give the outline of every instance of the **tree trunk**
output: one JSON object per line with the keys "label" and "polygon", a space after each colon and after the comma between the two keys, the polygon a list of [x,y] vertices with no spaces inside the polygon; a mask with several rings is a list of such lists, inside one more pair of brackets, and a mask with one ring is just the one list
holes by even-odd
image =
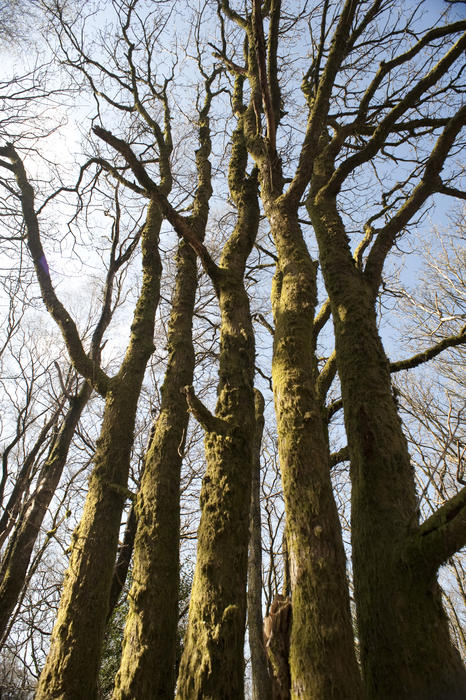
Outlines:
{"label": "tree trunk", "polygon": [[255,399],[256,430],[254,444],[250,517],[250,536],[249,547],[247,609],[249,638],[251,657],[252,681],[253,700],[270,700],[272,693],[272,687],[267,665],[267,658],[264,645],[262,606],[262,546],[260,500],[260,455],[262,435],[264,424],[264,401],[260,392],[255,390]]}
{"label": "tree trunk", "polygon": [[57,487],[65,465],[70,444],[84,408],[91,394],[91,388],[86,381],[77,396],[72,399],[72,403],[52,444],[49,454],[40,471],[36,490],[25,505],[6,549],[0,568],[0,639],[2,638],[23,587],[32,552],[45,515]]}
{"label": "tree trunk", "polygon": [[259,221],[256,177],[246,177],[247,155],[241,129],[237,129],[234,136],[229,178],[230,191],[238,210],[237,225],[223,249],[221,263],[215,280],[221,315],[218,399],[214,417],[193,394],[192,389],[187,391],[189,407],[204,428],[207,467],[200,498],[202,512],[198,535],[197,561],[192,590],[188,626],[178,679],[177,699],[182,700],[199,700],[209,698],[219,700],[240,700],[244,695],[244,646],[249,515],[255,416],[253,386],[255,357],[253,332],[248,298],[243,279],[246,261],[256,237]]}
{"label": "tree trunk", "polygon": [[68,697],[89,700],[96,698],[99,661],[105,626],[123,506],[128,495],[127,483],[137,404],[147,362],[153,350],[154,319],[159,297],[161,265],[158,249],[158,239],[162,218],[158,207],[151,201],[148,208],[146,224],[142,237],[143,281],[132,324],[130,342],[119,373],[111,380],[107,393],[103,421],[81,522],[73,534],[69,566],[65,576],[58,615],[53,631],[50,651],[39,682],[36,696],[37,700]]}
{"label": "tree trunk", "polygon": [[253,377],[254,347],[247,295],[243,289],[219,295],[222,312],[220,384],[216,413],[211,424],[203,423],[206,431],[205,446],[207,467],[200,498],[202,513],[198,534],[197,560],[190,605],[188,628],[180,667],[177,697],[181,700],[199,700],[207,698],[238,700],[244,696],[244,671],[243,650],[246,604],[246,590],[248,531],[254,414]]}
{"label": "tree trunk", "polygon": [[278,253],[278,260],[272,293],[275,330],[272,371],[279,440],[279,451],[287,520],[287,541],[290,569],[292,604],[293,609],[290,648],[291,693],[293,699],[350,700],[361,697],[361,682],[355,654],[342,535],[330,477],[329,451],[325,409],[318,399],[316,387],[318,374],[316,357],[313,351],[316,296],[316,264],[311,260],[295,215],[273,204],[266,207]]}
{"label": "tree trunk", "polygon": [[109,598],[106,622],[109,623],[120,598],[122,592],[125,585],[133,553],[137,525],[134,502],[129,511],[122,542],[119,546],[115,564]]}
{"label": "tree trunk", "polygon": [[290,690],[291,686],[289,659],[291,621],[292,615],[290,598],[277,593],[272,602],[269,613],[264,621],[264,630],[263,634],[272,684],[271,693],[269,697],[273,700],[290,700],[291,694]]}
{"label": "tree trunk", "polygon": [[337,358],[351,461],[353,564],[362,667],[368,696],[372,700],[458,700],[466,695],[466,674],[458,652],[451,643],[446,616],[441,604],[435,564],[414,554],[410,545],[418,529],[418,512],[412,465],[392,392],[388,360],[378,333],[373,290],[355,265],[334,200],[309,201],[308,208],[318,240],[323,274],[331,302],[334,322]]}
{"label": "tree trunk", "polygon": [[192,321],[197,282],[196,254],[188,244],[181,240],[177,259],[178,267],[169,328],[168,343],[169,358],[162,393],[161,410],[155,425],[155,431],[146,455],[144,471],[136,507],[138,524],[134,551],[133,582],[129,595],[130,607],[125,627],[122,658],[113,696],[114,700],[156,698],[172,700],[175,687],[176,636],[178,619],[180,498],[180,474],[183,450],[188,422],[188,415],[185,396],[180,392],[184,386],[192,384],[194,367],[194,352],[192,340]]}

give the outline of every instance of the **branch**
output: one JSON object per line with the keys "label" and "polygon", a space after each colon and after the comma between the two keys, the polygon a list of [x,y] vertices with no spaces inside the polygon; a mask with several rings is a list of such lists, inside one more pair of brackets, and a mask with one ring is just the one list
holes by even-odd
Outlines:
{"label": "branch", "polygon": [[247,75],[247,71],[246,67],[241,66],[230,59],[226,55],[223,50],[221,50],[212,43],[207,41],[207,45],[213,49],[213,57],[218,59],[223,62],[228,69],[235,74],[242,75]]}
{"label": "branch", "polygon": [[454,197],[460,199],[466,200],[466,191],[459,190],[459,189],[447,186],[440,182],[437,191],[438,193]]}
{"label": "branch", "polygon": [[268,40],[267,73],[267,80],[275,124],[275,131],[276,131],[280,118],[281,93],[279,81],[278,56],[278,40],[280,27],[281,7],[281,0],[271,0],[269,14],[270,18]]}
{"label": "branch", "polygon": [[348,445],[339,450],[335,453],[330,454],[329,464],[331,468],[336,466],[341,463],[350,460]]}
{"label": "branch", "polygon": [[257,365],[255,365],[255,370],[268,384],[269,389],[273,394],[273,385],[272,378],[264,373],[261,368]]}
{"label": "branch", "polygon": [[315,350],[319,334],[330,318],[331,314],[331,307],[329,298],[327,298],[316,315],[314,320],[313,329],[313,349]]}
{"label": "branch", "polygon": [[[434,358],[444,350],[448,348],[457,346],[466,343],[466,325],[459,335],[446,338],[424,351],[404,360],[390,363],[390,373],[395,373],[400,371],[414,368]],[[336,400],[327,407],[327,415],[328,421],[336,413],[343,408],[343,403],[341,398]]]}
{"label": "branch", "polygon": [[426,33],[411,49],[389,61],[381,63],[377,72],[373,80],[367,89],[360,103],[358,114],[358,121],[366,115],[371,99],[375,94],[383,78],[394,68],[414,58],[429,42],[460,31],[464,31],[466,27],[466,21],[461,21],[440,27],[435,27]]}
{"label": "branch", "polygon": [[420,554],[425,564],[436,569],[466,544],[466,486],[460,492],[446,502],[418,528],[414,541],[408,542],[408,552],[415,556],[417,551]]}
{"label": "branch", "polygon": [[131,169],[138,182],[149,195],[158,189],[152,179],[150,178],[141,162],[132,149],[127,143],[113,134],[109,131],[97,125],[92,127],[92,132],[119,153],[121,154]]}
{"label": "branch", "polygon": [[276,123],[274,110],[272,106],[272,101],[268,81],[266,65],[266,51],[261,8],[261,0],[252,0],[252,22],[254,41],[254,45],[256,56],[259,82],[261,91],[263,105],[267,126],[267,137],[273,153],[275,152],[276,142]]}
{"label": "branch", "polygon": [[327,419],[329,422],[331,418],[338,412],[343,408],[343,402],[341,398],[337,399],[327,406]]}
{"label": "branch", "polygon": [[450,150],[454,143],[458,134],[466,123],[466,106],[463,106],[449,121],[438,138],[425,166],[421,180],[401,207],[383,228],[376,231],[377,236],[373,246],[368,255],[364,273],[375,295],[379,286],[383,267],[386,257],[394,244],[397,236],[410,220],[419,210],[431,194],[438,191],[441,185],[440,174]]}
{"label": "branch", "polygon": [[227,17],[236,23],[241,27],[246,30],[248,29],[248,20],[235,11],[231,8],[228,0],[222,0],[221,5],[222,9]]}
{"label": "branch", "polygon": [[21,193],[22,208],[27,234],[28,247],[32,257],[44,304],[60,329],[72,362],[78,372],[90,382],[102,396],[106,394],[110,380],[103,370],[85,353],[76,325],[68,312],[56,295],[50,276],[47,260],[41,243],[39,225],[34,206],[34,191],[27,177],[23,162],[14,147],[10,144],[0,149],[0,154],[9,158],[14,169],[15,177]]}
{"label": "branch", "polygon": [[324,68],[316,90],[309,82],[309,74],[304,77],[302,88],[310,107],[310,112],[306,132],[300,154],[298,166],[294,177],[284,197],[295,202],[300,201],[310,179],[319,142],[325,122],[328,116],[330,100],[336,77],[347,54],[348,39],[358,3],[353,0],[346,0],[343,7],[332,39],[327,61]]}
{"label": "branch", "polygon": [[254,321],[256,321],[262,325],[263,327],[267,329],[271,336],[274,337],[275,331],[274,327],[269,323],[261,313],[255,313],[252,317]]}
{"label": "branch", "polygon": [[403,370],[407,370],[418,366],[432,359],[442,352],[445,349],[466,343],[466,325],[459,335],[445,338],[440,342],[424,351],[404,360],[390,363],[390,372],[393,373]]}
{"label": "branch", "polygon": [[326,362],[319,375],[316,382],[316,391],[320,401],[324,402],[325,398],[336,375],[337,371],[336,352],[334,350]]}
{"label": "branch", "polygon": [[147,174],[144,167],[128,144],[101,127],[97,126],[92,128],[96,135],[111,146],[124,157],[138,181],[151,197],[156,199],[164,215],[179,236],[184,238],[195,251],[201,261],[205,270],[211,279],[218,297],[221,270],[211,258],[210,254],[190,224],[189,219],[185,218],[178,213],[169,202],[167,198],[160,190],[155,183]]}
{"label": "branch", "polygon": [[350,173],[360,166],[372,159],[383,146],[388,135],[399,118],[403,116],[407,110],[415,106],[420,97],[434,85],[450,68],[457,59],[463,54],[466,47],[466,32],[426,76],[420,79],[416,85],[410,90],[382,120],[375,130],[373,136],[360,151],[343,162],[335,171],[326,185],[322,188],[321,195],[327,197],[335,197],[340,191],[342,185]]}
{"label": "branch", "polygon": [[206,432],[210,433],[214,432],[222,434],[226,432],[228,425],[227,421],[214,416],[196,395],[192,386],[186,386],[181,389],[181,393],[185,393],[188,409],[193,415]]}

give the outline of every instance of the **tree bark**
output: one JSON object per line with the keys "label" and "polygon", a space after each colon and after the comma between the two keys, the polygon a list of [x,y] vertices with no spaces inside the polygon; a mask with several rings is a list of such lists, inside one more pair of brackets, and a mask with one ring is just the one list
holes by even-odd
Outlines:
{"label": "tree bark", "polygon": [[420,545],[417,549],[413,544],[419,538],[417,503],[412,465],[392,392],[389,365],[377,328],[373,289],[355,263],[348,245],[343,223],[337,212],[335,199],[314,198],[307,203],[318,241],[322,269],[333,312],[338,369],[340,378],[351,463],[353,564],[361,659],[368,697],[372,700],[437,700],[458,699],[466,696],[466,674],[458,652],[452,644],[436,578],[438,562],[430,559]]}
{"label": "tree bark", "polygon": [[277,247],[278,259],[272,295],[275,329],[272,372],[279,441],[279,451],[287,520],[286,526],[293,614],[290,643],[291,697],[295,699],[354,699],[362,696],[361,681],[356,661],[346,573],[346,563],[340,524],[332,490],[325,408],[317,394],[317,361],[313,351],[315,306],[317,302],[316,285],[317,266],[311,259],[301,233],[296,213],[272,202],[266,209]]}
{"label": "tree bark", "polygon": [[268,672],[266,651],[264,646],[262,604],[262,546],[260,500],[260,485],[261,481],[260,460],[261,443],[264,424],[264,399],[259,391],[255,389],[255,407],[256,429],[254,445],[251,496],[248,571],[247,613],[248,619],[249,643],[251,655],[252,682],[253,700],[269,700],[272,694],[271,680]]}
{"label": "tree bark", "polygon": [[39,682],[36,696],[37,700],[68,697],[90,700],[97,697],[97,677],[118,540],[122,509],[128,496],[127,483],[137,404],[147,362],[153,350],[154,319],[159,297],[161,268],[158,244],[162,216],[156,204],[151,200],[148,209],[146,223],[141,239],[143,260],[143,281],[132,324],[130,342],[119,373],[109,381],[102,427],[94,459],[94,464],[81,522],[73,534],[69,566],[65,576],[58,615],[53,631],[50,651]]}
{"label": "tree bark", "polygon": [[197,562],[191,597],[188,627],[178,680],[178,699],[183,700],[200,700],[204,698],[238,700],[244,696],[244,671],[243,650],[246,604],[248,525],[254,420],[253,373],[254,343],[247,296],[244,290],[231,289],[219,295],[222,314],[220,384],[216,412],[212,425],[205,424],[205,446],[207,467],[200,498],[202,513],[198,534]]}
{"label": "tree bark", "polygon": [[181,392],[182,388],[193,383],[194,353],[192,338],[192,321],[197,283],[196,253],[183,239],[179,244],[175,290],[173,296],[168,338],[168,350],[169,358],[162,393],[161,409],[155,425],[155,431],[146,455],[144,471],[136,505],[137,527],[132,574],[132,584],[129,596],[130,606],[125,628],[121,663],[113,695],[114,700],[156,698],[173,699],[175,686],[176,638],[178,617],[179,559],[180,501],[180,472],[188,419],[186,398]]}
{"label": "tree bark", "polygon": [[200,402],[189,388],[187,393],[190,410],[204,427],[207,469],[203,482],[200,501],[202,512],[198,535],[197,559],[190,605],[188,626],[178,679],[177,699],[182,700],[199,700],[207,698],[239,700],[244,696],[244,667],[243,650],[245,628],[248,533],[254,429],[254,338],[248,299],[243,280],[245,265],[256,236],[259,222],[256,177],[246,177],[247,156],[241,129],[235,131],[230,167],[229,186],[238,211],[238,222],[223,250],[215,282],[221,315],[218,399],[214,417]]}

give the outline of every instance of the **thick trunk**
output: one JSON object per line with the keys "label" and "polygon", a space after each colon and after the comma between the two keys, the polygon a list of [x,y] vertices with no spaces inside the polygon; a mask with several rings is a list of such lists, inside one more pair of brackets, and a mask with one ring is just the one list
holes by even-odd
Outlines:
{"label": "thick trunk", "polygon": [[34,546],[48,508],[57,487],[65,465],[70,444],[82,412],[91,394],[91,388],[86,382],[74,399],[53,442],[50,452],[41,469],[36,490],[25,506],[9,542],[1,564],[0,573],[0,639],[2,638],[23,586]]}
{"label": "thick trunk", "polygon": [[161,267],[158,249],[158,239],[162,218],[156,205],[152,201],[148,209],[146,225],[142,236],[143,282],[133,319],[130,342],[118,375],[111,380],[107,393],[102,427],[94,459],[94,465],[81,521],[72,537],[70,561],[65,577],[58,615],[52,635],[50,651],[37,688],[36,699],[69,698],[91,700],[97,696],[97,680],[101,648],[104,633],[123,506],[128,495],[127,483],[137,404],[147,362],[153,349],[154,318],[159,296]]}
{"label": "thick trunk", "polygon": [[192,320],[197,282],[196,254],[187,243],[181,241],[178,254],[178,268],[169,329],[168,344],[169,358],[162,393],[161,410],[156,422],[154,434],[146,456],[144,472],[136,506],[138,524],[134,550],[132,577],[133,583],[129,594],[130,608],[125,627],[122,657],[113,697],[117,699],[145,700],[149,698],[173,699],[175,686],[176,638],[178,618],[180,499],[180,476],[183,448],[188,422],[186,399],[180,389],[193,383],[194,353],[192,341]]}
{"label": "thick trunk", "polygon": [[418,514],[412,465],[392,392],[388,361],[378,334],[373,292],[354,263],[345,236],[344,227],[333,200],[309,204],[309,210],[319,243],[321,265],[332,306],[334,322],[338,368],[341,384],[347,434],[351,459],[353,563],[362,666],[368,697],[374,700],[445,700],[466,697],[466,675],[458,653],[450,641],[446,616],[442,607],[434,567],[407,554],[407,545],[418,526]]}
{"label": "thick trunk", "polygon": [[272,205],[267,212],[275,239],[279,258],[272,296],[275,325],[273,361],[273,380],[279,439],[279,450],[287,519],[287,537],[293,613],[290,646],[291,693],[294,699],[331,700],[353,699],[361,697],[361,682],[355,656],[346,572],[346,564],[340,525],[330,479],[329,450],[324,409],[316,395],[317,365],[313,350],[313,324],[316,301],[316,267],[308,253],[296,217]]}
{"label": "thick trunk", "polygon": [[254,444],[250,515],[250,533],[248,567],[248,584],[247,603],[249,642],[251,659],[253,700],[269,700],[272,694],[272,687],[267,666],[267,657],[264,646],[262,604],[262,546],[260,500],[260,456],[262,435],[264,423],[264,401],[260,392],[256,390],[255,395],[256,419],[256,430]]}

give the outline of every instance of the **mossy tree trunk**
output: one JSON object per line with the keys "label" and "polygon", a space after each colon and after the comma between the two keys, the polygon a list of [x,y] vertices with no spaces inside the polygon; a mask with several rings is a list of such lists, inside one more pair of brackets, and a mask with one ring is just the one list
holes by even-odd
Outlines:
{"label": "mossy tree trunk", "polygon": [[[163,215],[156,195],[158,191],[139,161],[125,142],[120,141],[137,177],[141,176],[146,187],[141,192],[149,201],[141,239],[142,265],[142,286],[133,316],[129,343],[119,371],[113,378],[108,377],[100,365],[100,340],[111,316],[113,274],[131,253],[138,239],[117,257],[118,236],[114,236],[103,311],[94,333],[90,353],[85,352],[74,321],[56,295],[41,240],[39,222],[35,208],[34,190],[28,179],[22,159],[12,144],[0,148],[1,155],[9,160],[5,166],[13,173],[18,187],[29,249],[45,306],[60,328],[74,366],[105,399],[104,416],[81,521],[73,534],[69,565],[65,576],[58,614],[52,635],[50,651],[37,688],[36,698],[57,698],[70,697],[91,700],[96,697],[99,660],[107,613],[123,506],[128,496],[127,483],[137,405],[147,362],[152,353],[155,316],[160,294],[161,265],[158,244]],[[167,178],[161,187],[169,189],[171,181]],[[166,162],[162,157],[161,168]]]}
{"label": "mossy tree trunk", "polygon": [[[146,455],[144,471],[136,506],[137,524],[129,612],[125,627],[121,665],[116,681],[113,697],[120,700],[127,698],[144,700],[150,697],[171,699],[174,695],[178,621],[180,516],[180,471],[189,415],[183,388],[192,385],[195,359],[192,335],[192,324],[198,276],[196,249],[181,237],[177,257],[177,268],[168,333],[168,362],[162,392],[161,410],[154,427],[154,433]],[[198,179],[191,209],[192,213],[184,222],[189,229],[192,241],[202,246],[208,219],[210,197],[212,193],[210,156],[211,150],[209,115],[212,99],[212,84],[217,74],[216,69],[204,80],[205,98],[198,116],[199,147],[195,154]],[[170,133],[168,108],[166,108],[166,131]],[[164,180],[171,181],[168,161]]]}
{"label": "mossy tree trunk", "polygon": [[146,222],[141,241],[143,261],[143,281],[132,324],[130,342],[118,375],[108,381],[103,421],[82,518],[72,537],[69,568],[66,572],[57,620],[53,631],[50,651],[38,685],[36,697],[45,699],[70,697],[90,700],[96,697],[100,652],[104,631],[123,506],[128,496],[127,483],[137,404],[147,362],[153,350],[154,319],[159,297],[161,267],[158,249],[158,240],[162,217],[159,207],[151,200],[148,209]]}
{"label": "mossy tree trunk", "polygon": [[314,324],[315,319],[317,266],[311,259],[301,233],[296,213],[273,204],[266,208],[277,248],[278,260],[272,294],[275,328],[272,373],[279,440],[279,451],[286,512],[286,526],[292,602],[292,621],[290,647],[291,697],[304,699],[357,698],[361,696],[361,682],[356,662],[346,574],[346,564],[340,524],[332,490],[325,406],[317,391],[319,377],[315,353]]}
{"label": "mossy tree trunk", "polygon": [[[75,396],[70,397],[70,405],[52,442],[48,455],[41,468],[35,490],[24,505],[20,514],[17,525],[11,537],[1,564],[0,575],[0,639],[3,634],[8,618],[13,610],[23,585],[33,549],[46,513],[60,480],[67,459],[69,448],[83,411],[92,394],[91,382],[85,381]],[[102,341],[112,317],[112,297],[115,277],[118,271],[129,258],[137,242],[136,237],[124,251],[117,255],[119,240],[117,225],[114,233],[104,288],[103,301],[99,318],[92,335],[90,355],[96,363],[100,361]],[[116,192],[117,215],[119,218],[118,196]],[[33,458],[35,447],[27,459]],[[16,486],[9,501],[13,501]],[[6,536],[6,529],[1,535]],[[21,471],[25,471],[26,463]]]}
{"label": "mossy tree trunk", "polygon": [[463,543],[466,526],[465,490],[420,528],[412,465],[392,392],[389,365],[377,328],[374,287],[358,267],[351,253],[342,220],[337,212],[335,198],[316,197],[309,200],[308,207],[318,239],[322,269],[332,306],[338,363],[351,463],[353,564],[361,659],[368,697],[374,700],[458,700],[466,695],[466,674],[458,652],[452,644],[436,578],[438,566]]}
{"label": "mossy tree trunk", "polygon": [[186,399],[180,390],[193,381],[194,355],[192,339],[192,320],[197,282],[196,254],[186,242],[180,241],[177,259],[177,272],[168,335],[168,363],[163,387],[160,413],[156,420],[154,433],[146,455],[144,471],[136,505],[138,525],[134,549],[132,584],[129,595],[130,607],[125,626],[122,657],[113,697],[120,699],[173,698],[175,684],[176,635],[178,616],[180,500],[180,471],[188,418]]}
{"label": "mossy tree trunk", "polygon": [[255,389],[255,408],[256,426],[252,472],[250,519],[250,531],[248,569],[247,613],[248,623],[249,643],[251,655],[252,688],[253,700],[270,700],[272,693],[272,685],[268,670],[263,631],[262,596],[262,549],[260,497],[261,493],[261,471],[260,464],[261,446],[264,423],[264,400],[261,393]]}
{"label": "mossy tree trunk", "polygon": [[220,265],[212,274],[221,312],[218,399],[214,416],[199,401],[191,388],[187,388],[188,405],[205,430],[205,448],[207,467],[201,491],[201,520],[198,532],[197,558],[191,598],[188,625],[178,679],[177,699],[182,700],[197,700],[209,698],[219,700],[238,700],[244,696],[244,644],[248,542],[248,529],[254,432],[254,339],[248,299],[243,280],[246,261],[255,239],[259,221],[256,178],[245,174],[247,155],[240,127],[234,135],[229,177],[230,191],[238,212],[237,224],[222,253]]}
{"label": "mossy tree trunk", "polygon": [[[338,35],[331,52],[332,70],[327,71],[314,114],[315,130],[309,125],[305,144],[307,160],[302,155],[297,173],[287,193],[283,194],[285,183],[280,156],[276,146],[277,130],[281,116],[281,92],[278,75],[278,45],[280,33],[281,1],[273,0],[264,9],[258,0],[253,0],[251,17],[246,18],[231,9],[228,2],[221,3],[225,14],[246,32],[248,47],[246,58],[251,97],[247,110],[234,103],[234,109],[243,116],[248,149],[258,167],[262,201],[275,243],[278,258],[272,293],[272,304],[275,326],[272,373],[279,442],[279,451],[286,512],[286,524],[292,603],[292,623],[290,645],[291,698],[324,700],[362,697],[361,679],[356,660],[346,572],[346,563],[339,520],[331,484],[325,396],[333,375],[331,370],[326,378],[319,375],[315,351],[319,327],[316,323],[317,290],[316,286],[317,264],[312,260],[304,240],[298,219],[300,199],[305,189],[314,145],[320,131],[320,122],[332,88],[331,76],[343,59],[344,44]],[[351,2],[346,2],[336,31],[342,36],[355,10]],[[263,22],[263,10],[268,13],[268,37],[265,41]],[[260,115],[262,111],[265,118],[265,130]]]}

